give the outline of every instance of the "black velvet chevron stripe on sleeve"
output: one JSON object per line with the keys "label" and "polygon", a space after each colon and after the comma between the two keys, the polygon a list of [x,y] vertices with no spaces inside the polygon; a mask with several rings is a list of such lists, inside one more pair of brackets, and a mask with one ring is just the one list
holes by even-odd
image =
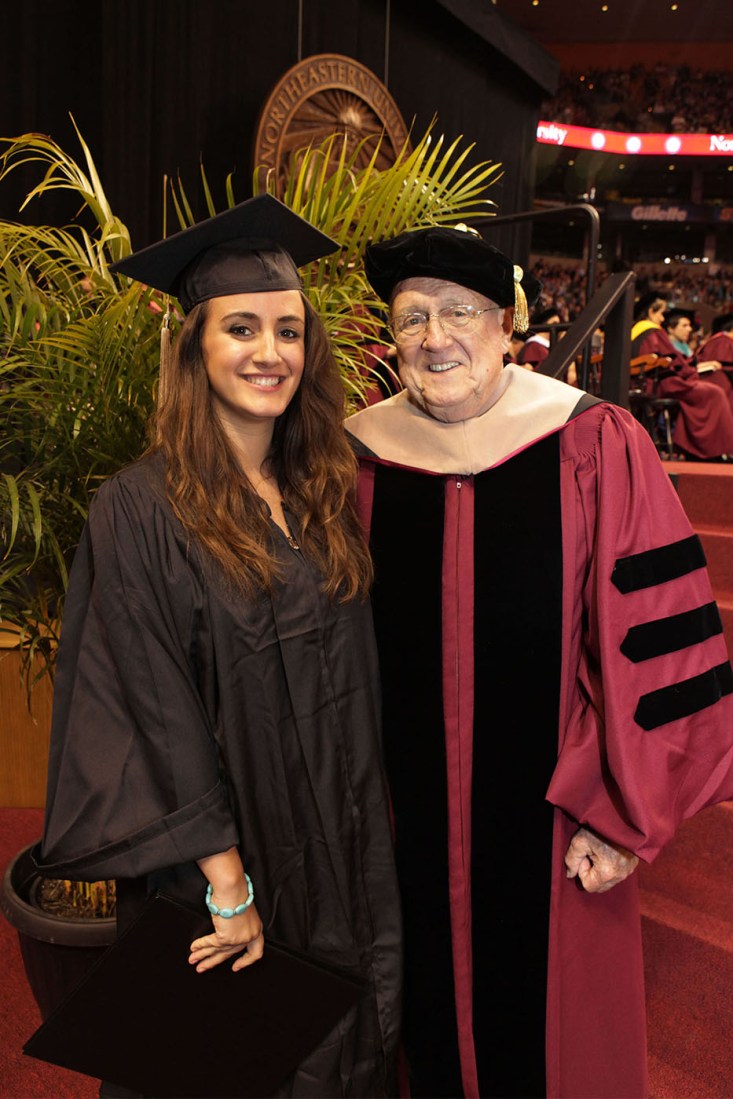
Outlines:
{"label": "black velvet chevron stripe on sleeve", "polygon": [[688,611],[631,627],[628,631],[620,647],[621,652],[635,664],[651,658],[680,650],[702,642],[708,638],[723,632],[723,626],[716,603],[714,601]]}
{"label": "black velvet chevron stripe on sleeve", "polygon": [[733,671],[729,662],[725,662],[701,674],[644,695],[640,698],[634,717],[637,724],[646,731],[650,731],[668,723],[690,715],[715,704],[724,696],[733,692]]}
{"label": "black velvet chevron stripe on sleeve", "polygon": [[703,549],[697,534],[687,538],[644,552],[617,559],[611,577],[612,582],[623,595],[663,583],[704,567],[706,563]]}

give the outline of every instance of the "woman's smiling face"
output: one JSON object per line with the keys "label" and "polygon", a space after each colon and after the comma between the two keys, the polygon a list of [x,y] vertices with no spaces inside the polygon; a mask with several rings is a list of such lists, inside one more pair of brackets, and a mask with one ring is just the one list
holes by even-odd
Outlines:
{"label": "woman's smiling face", "polygon": [[304,369],[305,343],[305,310],[301,293],[297,289],[257,293],[245,293],[213,298],[207,304],[207,314],[202,336],[202,349],[214,407],[221,418],[234,425],[253,425],[275,420],[284,412],[298,389]]}

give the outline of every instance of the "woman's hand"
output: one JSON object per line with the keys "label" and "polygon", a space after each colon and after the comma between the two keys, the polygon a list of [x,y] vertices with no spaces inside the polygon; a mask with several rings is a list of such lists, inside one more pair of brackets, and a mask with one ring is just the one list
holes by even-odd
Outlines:
{"label": "woman's hand", "polygon": [[[263,927],[254,903],[243,914],[226,919],[218,916],[212,916],[213,932],[194,941],[190,947],[189,963],[195,966],[198,973],[204,972],[239,954],[231,969],[236,972],[252,964],[261,958],[264,950]],[[239,898],[214,895],[212,899],[220,907],[235,907],[246,899],[246,891]]]}
{"label": "woman's hand", "polygon": [[[204,972],[236,955],[240,955],[231,968],[236,972],[252,964],[261,958],[264,950],[263,926],[253,902],[242,914],[226,918],[212,915],[213,933],[195,940],[190,947],[189,964],[195,966],[197,972]],[[211,901],[220,909],[235,908],[248,900],[248,888],[241,859],[238,850],[233,847],[226,851],[198,860],[198,865],[212,887]]]}

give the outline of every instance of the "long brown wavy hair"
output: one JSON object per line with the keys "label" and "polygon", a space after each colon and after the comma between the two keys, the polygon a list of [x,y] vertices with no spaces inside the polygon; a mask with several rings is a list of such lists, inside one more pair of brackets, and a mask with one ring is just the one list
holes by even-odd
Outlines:
{"label": "long brown wavy hair", "polygon": [[[184,321],[174,347],[169,382],[155,418],[153,451],[163,453],[167,469],[167,493],[177,516],[188,531],[219,564],[228,580],[241,592],[250,595],[261,589],[269,590],[280,573],[272,552],[272,531],[266,507],[243,472],[212,404],[201,341],[208,311],[206,301],[194,307]],[[300,385],[285,412],[276,420],[269,463],[278,481],[284,504],[298,519],[301,550],[318,566],[324,578],[324,591],[344,601],[367,594],[372,575],[371,561],[353,505],[357,463],[343,432],[345,404],[343,387],[323,324],[305,297],[305,366]]]}

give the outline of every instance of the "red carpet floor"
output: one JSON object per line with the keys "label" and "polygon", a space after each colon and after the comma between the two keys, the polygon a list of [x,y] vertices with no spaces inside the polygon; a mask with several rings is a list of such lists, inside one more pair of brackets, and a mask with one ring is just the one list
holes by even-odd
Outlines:
{"label": "red carpet floor", "polygon": [[[651,1094],[655,1099],[729,1099],[733,1094],[733,828],[733,804],[711,808],[685,824],[674,841],[652,866],[642,869],[642,905],[647,984]],[[0,947],[4,961],[0,1015],[0,1098],[5,1099],[91,1099],[98,1094],[95,1080],[24,1057],[21,1046],[41,1021],[26,983],[15,931],[0,917]],[[40,835],[41,810],[0,809],[0,866],[3,870],[14,853]]]}
{"label": "red carpet floor", "polygon": [[733,1094],[733,854],[733,804],[727,803],[707,810],[687,822],[654,864],[641,870],[643,926],[649,1026],[649,1049],[652,1095],[660,1099],[726,1099]]}

